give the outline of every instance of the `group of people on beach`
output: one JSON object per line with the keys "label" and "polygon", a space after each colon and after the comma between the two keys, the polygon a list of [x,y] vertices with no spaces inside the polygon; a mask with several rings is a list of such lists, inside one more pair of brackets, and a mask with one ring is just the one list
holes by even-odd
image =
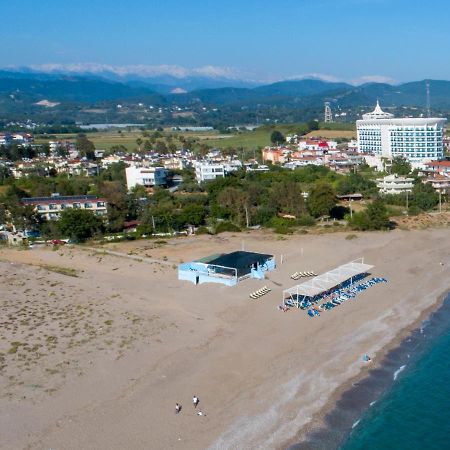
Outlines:
{"label": "group of people on beach", "polygon": [[[194,409],[197,409],[197,405],[198,406],[200,401],[198,397],[195,394],[192,399],[192,404],[193,402]],[[180,413],[182,409],[182,405],[178,403],[176,403],[175,408],[175,414],[179,414]],[[196,412],[198,416],[205,416],[205,414],[200,410]]]}

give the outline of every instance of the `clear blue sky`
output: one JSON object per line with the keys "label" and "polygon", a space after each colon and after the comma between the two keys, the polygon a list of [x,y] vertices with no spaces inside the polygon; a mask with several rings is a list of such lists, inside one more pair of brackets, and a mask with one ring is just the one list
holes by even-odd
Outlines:
{"label": "clear blue sky", "polygon": [[137,65],[175,65],[192,68],[210,65],[230,68],[237,73],[260,79],[279,79],[315,73],[329,75],[348,81],[368,76],[380,76],[402,81],[427,78],[450,79],[450,59],[446,56],[450,47],[450,2],[443,0],[232,0],[225,1],[179,0],[72,0],[2,0],[0,36],[0,66],[22,66],[55,63],[94,63],[118,66]]}

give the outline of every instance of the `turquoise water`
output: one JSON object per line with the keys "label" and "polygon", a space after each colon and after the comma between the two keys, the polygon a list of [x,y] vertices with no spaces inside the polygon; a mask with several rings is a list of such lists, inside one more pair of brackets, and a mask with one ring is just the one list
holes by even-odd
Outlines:
{"label": "turquoise water", "polygon": [[443,450],[450,449],[450,302],[448,297],[441,310],[434,314],[416,335],[411,350],[394,373],[392,386],[366,411],[359,422],[355,422],[349,436],[344,444],[340,446],[340,450],[361,450],[365,449],[376,450]]}

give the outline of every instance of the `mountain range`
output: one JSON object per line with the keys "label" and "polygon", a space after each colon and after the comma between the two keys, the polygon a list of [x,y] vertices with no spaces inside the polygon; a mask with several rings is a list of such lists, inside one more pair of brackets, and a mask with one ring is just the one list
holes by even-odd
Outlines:
{"label": "mountain range", "polygon": [[[394,85],[383,83],[367,83],[357,86],[342,82],[330,82],[318,79],[306,79],[282,81],[265,85],[252,85],[246,82],[204,77],[176,77],[170,76],[144,77],[118,81],[91,74],[82,74],[46,73],[27,70],[17,71],[0,70],[0,118],[5,120],[9,117],[29,115],[52,108],[56,111],[60,110],[66,119],[70,116],[70,112],[96,107],[114,109],[118,103],[130,106],[139,104],[156,107],[173,106],[192,109],[213,108],[230,111],[255,110],[271,111],[268,117],[277,117],[276,111],[322,110],[324,101],[330,101],[333,110],[353,110],[353,116],[360,114],[360,110],[372,108],[378,99],[383,107],[399,109],[403,108],[425,110],[427,102],[426,85],[429,85],[431,106],[434,112],[444,114],[450,110],[450,81],[440,80],[426,80],[410,82]],[[93,120],[83,116],[82,120]],[[80,120],[78,116],[73,120]]]}

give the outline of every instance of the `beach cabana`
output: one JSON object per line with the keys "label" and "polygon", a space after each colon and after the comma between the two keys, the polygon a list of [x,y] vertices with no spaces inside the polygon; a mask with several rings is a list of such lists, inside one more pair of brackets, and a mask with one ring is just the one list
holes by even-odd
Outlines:
{"label": "beach cabana", "polygon": [[300,307],[301,301],[314,299],[323,294],[329,292],[347,282],[353,283],[354,280],[367,272],[375,266],[365,264],[363,258],[361,258],[340,266],[330,271],[326,272],[303,283],[298,284],[290,288],[283,290],[283,304],[288,298],[295,306]]}
{"label": "beach cabana", "polygon": [[274,270],[276,267],[274,255],[243,251],[237,251],[226,254],[212,255],[199,260],[180,264],[178,268],[178,279],[190,281],[195,284],[201,284],[207,282],[220,283],[230,286],[235,285],[240,281],[247,278],[265,279],[265,272]]}

